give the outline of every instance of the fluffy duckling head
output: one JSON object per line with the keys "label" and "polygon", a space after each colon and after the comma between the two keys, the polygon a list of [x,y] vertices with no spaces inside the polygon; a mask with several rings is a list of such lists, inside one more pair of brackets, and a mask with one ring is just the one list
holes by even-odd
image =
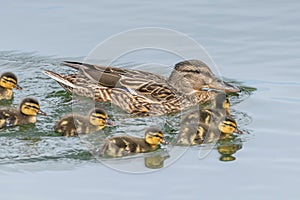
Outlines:
{"label": "fluffy duckling head", "polygon": [[219,130],[223,133],[228,134],[232,134],[234,132],[238,132],[237,125],[236,121],[231,117],[229,116],[225,116],[223,120],[222,119],[218,126]]}
{"label": "fluffy duckling head", "polygon": [[46,115],[47,115],[46,113],[41,110],[40,111],[40,106],[38,101],[36,99],[32,98],[26,98],[24,99],[23,99],[20,105],[20,112],[25,115],[32,116],[36,116],[37,114]]}
{"label": "fluffy duckling head", "polygon": [[92,109],[89,114],[89,120],[92,125],[97,126],[104,127],[107,123],[108,125],[108,121],[107,118],[108,118],[107,114],[104,110],[99,108],[94,108],[96,109]]}
{"label": "fluffy duckling head", "polygon": [[146,128],[145,135],[145,139],[148,144],[153,145],[164,144],[168,144],[164,139],[164,134],[160,128],[155,127],[151,127],[147,129]]}
{"label": "fluffy duckling head", "polygon": [[227,92],[239,92],[240,90],[239,88],[223,81],[215,76],[209,67],[203,62],[199,60],[188,60],[186,61],[180,62],[175,65],[175,69],[171,75],[169,81],[179,81],[174,85],[178,84],[179,88],[181,83],[182,87],[181,89],[185,92],[191,92],[189,91],[185,91],[183,87],[192,89],[191,88],[195,90],[212,89],[221,90]]}
{"label": "fluffy duckling head", "polygon": [[0,87],[6,88],[7,89],[11,89],[16,88],[14,89],[22,90],[22,86],[21,88],[18,84],[18,80],[17,77],[14,73],[10,72],[6,72],[2,74],[0,78]]}

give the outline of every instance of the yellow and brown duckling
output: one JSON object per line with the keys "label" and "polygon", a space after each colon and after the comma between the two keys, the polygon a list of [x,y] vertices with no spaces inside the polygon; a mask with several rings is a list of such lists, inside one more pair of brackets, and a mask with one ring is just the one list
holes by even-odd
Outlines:
{"label": "yellow and brown duckling", "polygon": [[221,117],[218,121],[212,123],[208,123],[200,121],[198,121],[199,119],[197,114],[193,113],[194,114],[190,114],[189,118],[186,118],[187,122],[185,122],[187,123],[182,125],[180,132],[177,138],[176,144],[181,145],[197,145],[202,144],[209,143],[220,140],[225,139],[232,136],[233,133],[235,132],[239,134],[243,133],[237,129],[237,124],[235,120],[230,116],[225,116]]}
{"label": "yellow and brown duckling", "polygon": [[32,124],[36,123],[38,114],[42,115],[46,115],[46,113],[41,110],[40,107],[39,103],[36,99],[32,98],[26,98],[22,100],[20,104],[19,109],[11,108],[4,108],[0,109],[0,128],[9,127],[19,125],[28,124]]}
{"label": "yellow and brown duckling", "polygon": [[137,70],[130,70],[126,69],[66,61],[62,64],[75,69],[79,72],[78,73],[67,75],[61,75],[51,71],[46,70],[45,74],[57,81],[61,86],[69,92],[82,96],[93,98],[95,101],[104,102],[108,101],[118,106],[126,112],[139,116],[146,116],[159,115],[181,111],[182,110],[193,105],[213,100],[216,94],[215,92],[207,89],[221,90],[227,92],[240,92],[239,88],[229,84],[216,77],[207,65],[203,62],[199,60],[187,60],[176,64],[169,78],[164,77],[160,75],[148,72]]}
{"label": "yellow and brown duckling", "polygon": [[188,112],[184,114],[180,124],[181,125],[179,134],[177,140],[177,144],[184,145],[195,145],[205,143],[209,143],[216,140],[225,138],[229,136],[234,132],[241,134],[243,133],[237,129],[237,124],[235,120],[230,116],[230,103],[225,93],[219,93],[214,100],[210,108],[206,108],[193,110]]}
{"label": "yellow and brown duckling", "polygon": [[77,136],[81,134],[87,134],[103,129],[107,125],[111,125],[111,124],[108,120],[108,116],[104,110],[99,108],[94,108],[96,109],[92,109],[89,113],[88,116],[84,116],[76,114],[70,114],[63,117],[56,124],[54,128],[56,132],[60,133],[64,136]]}
{"label": "yellow and brown duckling", "polygon": [[18,80],[17,77],[14,73],[10,72],[4,72],[0,77],[0,100],[5,99],[12,99],[13,95],[13,89],[22,90],[22,86],[21,88],[18,84]]}
{"label": "yellow and brown duckling", "polygon": [[167,144],[167,143],[164,139],[164,135],[161,129],[160,129],[156,127],[151,127],[147,129],[146,129],[144,138],[135,137],[131,136],[116,136],[108,139],[105,143],[100,151],[101,156],[116,157],[120,157],[125,156],[136,153],[140,153],[151,152],[157,150],[160,146],[160,144]]}

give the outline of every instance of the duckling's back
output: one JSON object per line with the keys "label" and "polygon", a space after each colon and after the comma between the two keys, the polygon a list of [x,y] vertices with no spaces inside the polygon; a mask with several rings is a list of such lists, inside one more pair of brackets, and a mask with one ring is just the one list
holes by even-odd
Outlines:
{"label": "duckling's back", "polygon": [[0,110],[0,128],[8,127],[16,125],[23,121],[23,119],[18,110],[11,108],[3,108],[1,109]]}
{"label": "duckling's back", "polygon": [[83,116],[77,115],[73,115],[71,114],[64,117],[59,121],[56,123],[55,128],[54,126],[55,131],[60,133],[64,136],[77,136],[81,134],[87,134],[92,132],[97,131],[97,127],[90,124],[88,120]]}
{"label": "duckling's back", "polygon": [[121,136],[117,137],[113,137],[107,140],[101,150],[101,155],[113,157],[118,157],[125,156],[129,155],[133,153],[142,153],[154,150],[152,146],[147,143],[146,142],[144,138],[140,138],[127,136]]}

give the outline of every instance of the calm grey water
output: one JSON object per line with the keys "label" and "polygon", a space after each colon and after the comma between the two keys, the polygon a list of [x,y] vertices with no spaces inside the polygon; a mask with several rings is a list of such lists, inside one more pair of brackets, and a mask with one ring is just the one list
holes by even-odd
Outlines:
{"label": "calm grey water", "polygon": [[[187,1],[142,2],[135,0],[126,2],[98,1],[51,1],[43,2],[31,0],[28,1],[1,1],[0,13],[1,33],[0,69],[5,71],[9,67],[18,73],[22,86],[34,89],[17,92],[13,102],[15,106],[24,95],[36,96],[51,117],[47,118],[40,117],[36,126],[16,128],[1,132],[0,167],[0,183],[1,199],[78,199],[130,199],[197,199],[201,198],[218,199],[299,199],[300,193],[298,189],[300,168],[299,145],[300,137],[298,127],[300,98],[299,91],[300,60],[298,55],[300,51],[299,3],[295,1],[264,1],[259,3],[235,1]],[[152,173],[132,174],[119,172],[103,165],[89,155],[79,139],[58,137],[51,130],[53,119],[57,119],[61,114],[71,110],[72,97],[66,95],[60,87],[41,73],[41,69],[53,69],[64,59],[82,59],[100,42],[114,34],[133,28],[147,26],[169,28],[182,32],[193,38],[209,52],[224,77],[241,82],[244,85],[258,89],[251,95],[244,95],[241,102],[235,99],[234,112],[243,129],[249,132],[244,138],[243,147],[234,154],[237,160],[230,162],[221,162],[217,150],[213,151],[203,159],[199,159],[199,148],[188,149],[181,158],[166,168]],[[167,57],[170,66],[178,61],[173,58]],[[155,61],[165,63],[164,56],[158,56]],[[131,63],[144,63],[143,58],[139,57]],[[67,68],[59,68],[59,72],[67,72]],[[123,124],[123,128],[131,124],[130,120]],[[125,160],[125,164],[133,161]]]}

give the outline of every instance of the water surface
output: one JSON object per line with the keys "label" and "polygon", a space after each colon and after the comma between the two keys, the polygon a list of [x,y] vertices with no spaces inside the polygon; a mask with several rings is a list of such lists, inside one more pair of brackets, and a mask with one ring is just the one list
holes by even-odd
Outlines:
{"label": "water surface", "polygon": [[[242,2],[237,1],[215,2],[175,2],[171,1],[144,3],[135,0],[124,3],[100,2],[92,1],[88,4],[78,1],[54,1],[48,2],[26,1],[3,1],[0,9],[1,35],[0,70],[10,68],[18,72],[23,88],[35,88],[17,92],[13,104],[16,105],[22,97],[28,95],[38,97],[43,108],[52,118],[40,117],[37,126],[17,127],[3,133],[0,138],[1,148],[0,183],[1,197],[5,199],[81,199],[88,196],[92,199],[107,198],[111,199],[130,198],[152,199],[154,190],[160,199],[197,199],[201,198],[220,199],[297,199],[300,194],[297,188],[299,184],[299,132],[297,128],[299,115],[299,51],[299,3],[295,1]],[[239,81],[244,85],[258,89],[251,95],[244,95],[241,100],[232,97],[234,113],[243,128],[249,132],[241,149],[234,154],[237,160],[230,162],[221,162],[219,153],[215,150],[203,159],[199,159],[199,148],[189,148],[180,159],[168,167],[153,173],[135,175],[118,172],[101,164],[88,154],[80,139],[58,137],[51,130],[53,119],[57,119],[62,113],[70,111],[71,97],[63,92],[59,86],[42,74],[41,69],[56,69],[62,59],[82,60],[97,44],[113,34],[132,28],[143,26],[156,26],[170,28],[183,32],[202,44],[214,60],[223,76],[232,80]],[[157,60],[172,66],[177,60],[169,57],[167,63],[161,55]],[[143,56],[131,61],[135,63],[144,63]],[[59,68],[58,72],[67,72],[67,68]],[[142,162],[144,158],[137,158]]]}

